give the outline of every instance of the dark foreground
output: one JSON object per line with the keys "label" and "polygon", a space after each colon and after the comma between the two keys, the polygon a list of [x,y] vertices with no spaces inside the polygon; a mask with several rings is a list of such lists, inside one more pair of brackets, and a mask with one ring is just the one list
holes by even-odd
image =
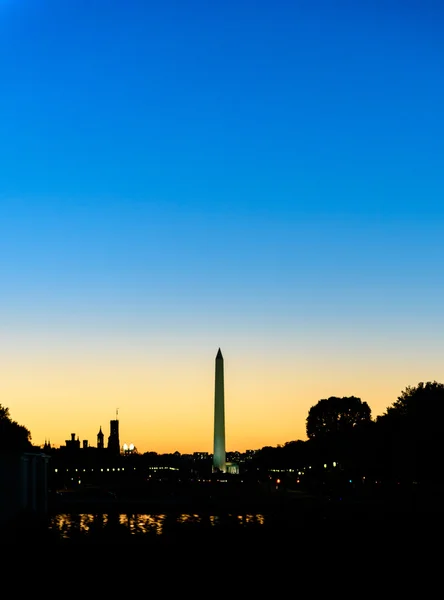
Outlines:
{"label": "dark foreground", "polygon": [[196,506],[196,511],[187,506],[185,511],[168,505],[166,510],[150,510],[159,507],[138,505],[114,506],[69,505],[58,507],[44,519],[37,519],[22,515],[2,528],[0,542],[11,544],[37,543],[54,546],[78,544],[134,544],[159,549],[223,548],[229,546],[244,551],[287,547],[297,539],[308,545],[331,547],[339,543],[353,544],[357,548],[365,544],[392,544],[401,540],[408,543],[419,538],[432,541],[444,530],[444,507],[441,497],[434,496],[419,498],[394,496],[381,498],[341,498],[319,497],[295,493],[275,498],[259,510],[248,510],[243,504],[227,506]]}

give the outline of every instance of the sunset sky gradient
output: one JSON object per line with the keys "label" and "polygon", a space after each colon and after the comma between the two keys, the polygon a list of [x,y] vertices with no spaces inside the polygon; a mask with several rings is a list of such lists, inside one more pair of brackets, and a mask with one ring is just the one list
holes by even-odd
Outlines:
{"label": "sunset sky gradient", "polygon": [[444,60],[444,3],[430,0],[348,1],[183,0],[156,2],[141,0],[13,0],[0,3],[0,365],[0,404],[9,407],[13,418],[31,430],[33,443],[60,445],[74,432],[95,446],[99,425],[108,437],[110,420],[119,408],[121,443],[134,443],[140,451],[212,451],[215,355],[220,346],[224,355],[227,450],[245,450],[304,438],[306,413],[321,397],[354,395],[369,403],[373,416],[383,413],[406,386],[429,380],[444,381]]}

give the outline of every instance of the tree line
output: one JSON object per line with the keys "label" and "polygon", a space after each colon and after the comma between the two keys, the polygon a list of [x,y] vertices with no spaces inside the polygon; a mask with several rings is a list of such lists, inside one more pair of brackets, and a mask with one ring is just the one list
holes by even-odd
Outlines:
{"label": "tree line", "polygon": [[309,467],[318,473],[335,467],[352,481],[390,481],[398,483],[415,483],[438,482],[443,481],[444,439],[443,433],[444,415],[444,384],[433,381],[406,388],[392,405],[387,408],[384,414],[372,419],[371,410],[367,403],[356,397],[331,397],[319,400],[309,411],[306,421],[307,440],[289,441],[283,446],[263,448],[256,453],[256,463],[266,468],[300,468]]}

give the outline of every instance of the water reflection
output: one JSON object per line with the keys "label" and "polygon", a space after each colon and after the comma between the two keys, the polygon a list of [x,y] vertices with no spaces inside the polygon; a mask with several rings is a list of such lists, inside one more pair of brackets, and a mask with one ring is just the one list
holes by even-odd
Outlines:
{"label": "water reflection", "polygon": [[50,529],[59,531],[63,538],[67,538],[71,537],[73,533],[88,533],[95,526],[101,528],[105,527],[108,522],[108,515],[104,514],[100,514],[96,515],[87,513],[85,514],[81,513],[79,514],[60,514],[53,517],[50,523]]}
{"label": "water reflection", "polygon": [[119,514],[119,520],[120,524],[126,526],[131,533],[131,534],[150,533],[154,533],[158,535],[161,535],[163,531],[163,525],[166,515],[164,514],[157,514],[153,515],[149,514]]}
{"label": "water reflection", "polygon": [[114,513],[104,514],[82,513],[78,514],[70,513],[68,514],[59,514],[52,517],[50,521],[50,529],[60,534],[63,539],[70,539],[79,535],[93,535],[97,533],[108,533],[126,535],[151,534],[157,536],[165,535],[165,528],[169,531],[192,527],[196,528],[215,527],[223,528],[227,527],[241,529],[246,527],[261,526],[265,525],[265,518],[263,514],[242,514],[210,515],[185,513],[173,515],[159,514],[134,514]]}

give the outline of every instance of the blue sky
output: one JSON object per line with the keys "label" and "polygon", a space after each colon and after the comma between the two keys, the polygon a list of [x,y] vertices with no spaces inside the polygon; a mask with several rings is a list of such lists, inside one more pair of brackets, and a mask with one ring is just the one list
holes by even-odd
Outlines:
{"label": "blue sky", "polygon": [[435,209],[442,213],[441,157],[443,149],[442,8],[438,2],[373,2],[366,6],[353,2],[226,2],[222,3],[118,1],[70,2],[17,0],[3,5],[0,34],[3,91],[0,102],[2,134],[3,196],[93,202],[97,205],[116,199],[161,203],[195,210],[248,212],[325,214],[412,213]]}
{"label": "blue sky", "polygon": [[68,341],[106,332],[108,342],[149,343],[149,331],[163,332],[171,345],[193,338],[215,346],[240,344],[246,354],[250,343],[277,356],[314,345],[336,355],[351,351],[345,340],[367,340],[377,359],[386,362],[410,348],[423,348],[423,361],[444,357],[438,337],[443,320],[444,131],[443,24],[444,7],[440,1],[337,2],[194,1],[187,2],[11,0],[0,3],[0,241],[3,329],[10,345],[16,336],[52,334]]}

